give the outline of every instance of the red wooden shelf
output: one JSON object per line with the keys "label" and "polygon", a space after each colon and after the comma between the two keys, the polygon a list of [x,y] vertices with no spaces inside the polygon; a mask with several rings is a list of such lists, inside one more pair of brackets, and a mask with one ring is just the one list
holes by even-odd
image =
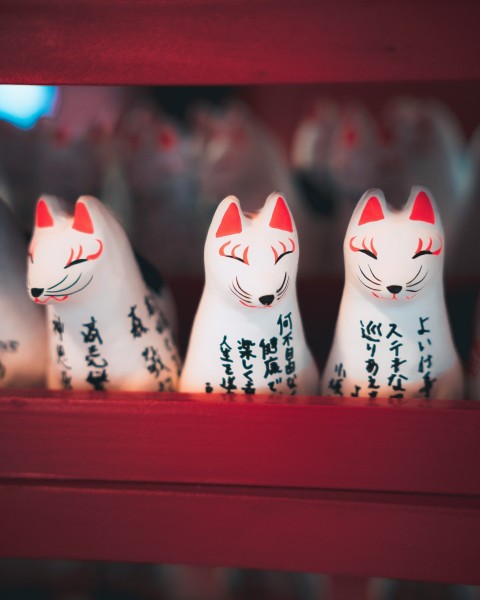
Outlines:
{"label": "red wooden shelf", "polygon": [[480,496],[480,403],[406,400],[396,407],[387,400],[379,400],[373,404],[366,400],[304,397],[292,403],[279,397],[259,397],[252,403],[240,397],[217,396],[215,402],[208,396],[120,393],[109,395],[93,393],[3,393],[0,397],[0,478],[94,481],[210,484],[473,495]]}
{"label": "red wooden shelf", "polygon": [[2,0],[2,32],[0,38],[0,81],[5,83],[142,84],[200,84],[289,83],[357,81],[398,81],[471,80],[480,78],[480,39],[478,32],[480,5],[476,0],[433,2],[361,2],[342,0],[317,2],[309,0],[179,0],[84,0],[73,3],[60,0]]}
{"label": "red wooden shelf", "polygon": [[363,399],[299,398],[294,404],[283,398],[257,397],[253,403],[241,398],[176,395],[27,393],[3,393],[0,399],[0,556],[11,556],[172,562],[313,571],[364,576],[382,576],[480,584],[478,561],[480,553],[480,404],[467,402],[405,401],[395,406],[382,399],[374,405]]}

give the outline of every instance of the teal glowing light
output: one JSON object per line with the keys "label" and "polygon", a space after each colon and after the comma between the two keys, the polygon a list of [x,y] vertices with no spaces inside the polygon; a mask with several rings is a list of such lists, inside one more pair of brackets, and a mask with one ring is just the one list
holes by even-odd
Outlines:
{"label": "teal glowing light", "polygon": [[39,118],[43,116],[51,116],[55,108],[58,92],[58,88],[54,86],[20,85],[0,85],[0,118],[9,122],[20,128],[27,129],[33,127]]}

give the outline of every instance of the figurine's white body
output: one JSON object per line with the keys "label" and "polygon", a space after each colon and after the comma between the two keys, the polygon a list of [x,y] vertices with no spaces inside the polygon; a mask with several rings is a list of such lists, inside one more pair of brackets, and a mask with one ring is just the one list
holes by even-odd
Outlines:
{"label": "figurine's white body", "polygon": [[46,336],[43,309],[32,305],[25,290],[26,259],[26,245],[8,207],[0,199],[0,312],[1,316],[0,327],[0,387],[40,387],[44,385],[46,364]]}
{"label": "figurine's white body", "polygon": [[36,224],[30,250],[28,285],[33,301],[47,306],[47,317],[50,351],[48,375],[49,388],[148,390],[174,390],[177,386],[179,363],[169,324],[170,316],[164,293],[158,295],[146,286],[124,231],[105,207],[93,197],[82,197],[77,201],[73,218],[62,211],[53,197],[40,199],[37,206]]}
{"label": "figurine's white body", "polygon": [[205,247],[206,284],[194,323],[180,385],[181,392],[208,392],[316,394],[318,386],[318,376],[316,368],[306,344],[296,296],[295,281],[298,263],[298,238],[291,214],[284,200],[277,194],[271,194],[261,212],[247,217],[242,213],[239,201],[233,196],[227,197],[218,207],[209,230]]}
{"label": "figurine's white body", "polygon": [[442,276],[444,255],[444,235],[438,212],[425,188],[412,188],[410,200],[401,212],[390,211],[380,190],[371,190],[363,196],[354,212],[347,231],[344,245],[345,267],[345,284],[333,344],[322,380],[322,393],[329,395],[384,397],[400,398],[404,397],[461,398],[463,388],[461,368],[452,338],[445,305]]}

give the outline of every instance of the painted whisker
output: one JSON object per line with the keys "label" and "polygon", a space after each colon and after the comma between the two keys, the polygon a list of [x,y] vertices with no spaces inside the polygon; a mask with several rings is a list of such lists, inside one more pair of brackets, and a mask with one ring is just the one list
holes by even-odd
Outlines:
{"label": "painted whisker", "polygon": [[423,265],[421,265],[418,271],[414,277],[408,282],[406,282],[406,286],[413,284],[413,283],[420,273],[422,271]]}
{"label": "painted whisker", "polygon": [[371,273],[374,278],[375,279],[380,283],[382,283],[382,280],[377,277],[373,272],[369,264],[368,267]]}
{"label": "painted whisker", "polygon": [[[72,288],[80,279],[82,275],[82,273],[80,273],[76,279],[71,285],[61,289],[55,291],[58,292],[63,292],[67,290]],[[50,291],[50,288],[49,290],[46,291]]]}
{"label": "painted whisker", "polygon": [[[68,296],[74,295],[74,294],[78,293],[83,290],[90,284],[93,279],[93,275],[92,275],[87,283],[82,287],[68,294]],[[54,298],[56,297],[65,296],[65,294],[45,294],[46,297],[50,297]],[[70,288],[65,288],[68,289]]]}
{"label": "painted whisker", "polygon": [[366,280],[370,282],[375,285],[377,285],[377,283],[368,277],[363,271],[360,265],[359,267],[360,271]]}
{"label": "painted whisker", "polygon": [[56,284],[47,289],[47,291],[50,291],[54,289],[60,285],[67,279],[68,275],[68,273],[63,279]]}

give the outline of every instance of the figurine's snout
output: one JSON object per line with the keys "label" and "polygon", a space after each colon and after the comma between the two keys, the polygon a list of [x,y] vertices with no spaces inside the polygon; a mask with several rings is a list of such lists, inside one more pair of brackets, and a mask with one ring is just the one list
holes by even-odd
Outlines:
{"label": "figurine's snout", "polygon": [[268,306],[271,305],[274,299],[274,295],[265,295],[260,297],[259,296],[259,301],[260,301],[262,305]]}
{"label": "figurine's snout", "polygon": [[41,296],[44,291],[44,288],[31,288],[30,292],[33,298],[37,298]]}
{"label": "figurine's snout", "polygon": [[391,286],[387,286],[387,290],[391,293],[393,294],[397,294],[402,290],[402,286],[396,285],[389,285]]}

